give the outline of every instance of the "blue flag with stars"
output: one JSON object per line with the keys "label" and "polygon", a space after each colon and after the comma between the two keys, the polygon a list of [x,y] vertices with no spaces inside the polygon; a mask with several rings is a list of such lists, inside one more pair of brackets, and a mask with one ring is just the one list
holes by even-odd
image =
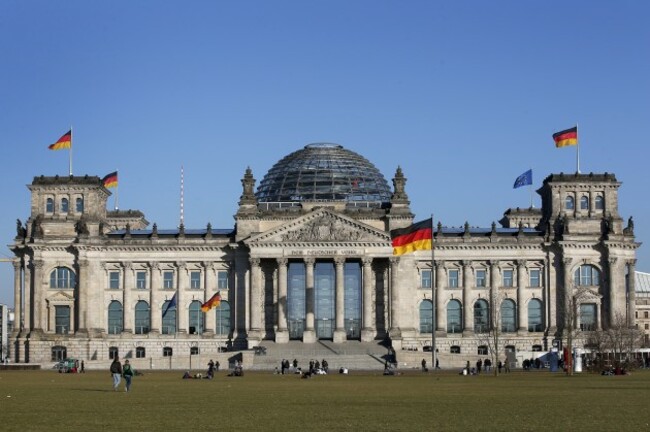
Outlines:
{"label": "blue flag with stars", "polygon": [[175,308],[176,304],[176,294],[178,293],[175,293],[171,300],[167,305],[163,312],[162,317],[163,319],[167,313],[171,308]]}
{"label": "blue flag with stars", "polygon": [[519,176],[518,176],[514,183],[513,189],[514,188],[518,188],[527,185],[532,185],[532,169],[530,169]]}

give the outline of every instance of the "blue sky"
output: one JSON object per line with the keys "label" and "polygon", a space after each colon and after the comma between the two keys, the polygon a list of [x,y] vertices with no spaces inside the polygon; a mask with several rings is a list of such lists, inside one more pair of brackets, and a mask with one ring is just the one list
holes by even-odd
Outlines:
{"label": "blue sky", "polygon": [[[576,171],[576,148],[555,149],[551,134],[579,123],[581,172],[614,172],[623,184],[620,190],[620,213],[625,219],[634,215],[637,239],[645,243],[650,235],[650,203],[646,189],[650,130],[650,3],[642,1],[460,1],[188,1],[1,1],[0,8],[0,125],[4,135],[2,166],[3,177],[0,237],[9,245],[15,234],[15,220],[29,217],[29,192],[26,187],[36,175],[68,175],[67,151],[48,151],[46,147],[74,126],[73,174],[103,175],[119,169],[119,208],[141,210],[162,229],[178,226],[180,164],[185,170],[185,223],[188,228],[202,228],[210,221],[215,228],[232,228],[245,169],[250,166],[258,183],[270,167],[285,155],[313,142],[335,142],[368,158],[390,181],[399,165],[408,179],[406,190],[417,219],[433,214],[447,226],[490,226],[508,207],[530,206],[529,188],[511,189],[516,177],[531,167],[536,188],[548,174]],[[13,279],[11,263],[0,263],[0,302],[13,304]],[[650,251],[643,245],[638,254],[637,270],[650,271]],[[7,247],[0,256],[11,257]]]}

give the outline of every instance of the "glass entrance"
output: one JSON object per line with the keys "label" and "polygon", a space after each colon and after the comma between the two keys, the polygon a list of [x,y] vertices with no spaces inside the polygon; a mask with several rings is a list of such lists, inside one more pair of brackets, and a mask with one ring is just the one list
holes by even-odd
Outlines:
{"label": "glass entrance", "polygon": [[361,334],[361,314],[362,276],[361,267],[359,262],[346,262],[344,269],[344,316],[346,336],[347,340],[360,340]]}
{"label": "glass entrance", "polygon": [[287,282],[287,316],[289,331],[289,339],[298,340],[302,339],[305,326],[306,309],[305,294],[305,267],[303,262],[290,262],[288,267]]}
{"label": "glass entrance", "polygon": [[319,339],[333,339],[333,335],[335,314],[335,270],[333,262],[318,262],[315,264],[314,275],[315,297],[315,322],[317,337]]}

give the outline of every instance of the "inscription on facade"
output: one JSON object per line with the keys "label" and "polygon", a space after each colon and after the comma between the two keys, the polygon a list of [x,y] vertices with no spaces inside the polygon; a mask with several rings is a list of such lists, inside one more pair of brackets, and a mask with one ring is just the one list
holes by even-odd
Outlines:
{"label": "inscription on facade", "polygon": [[360,256],[365,252],[362,250],[340,250],[304,249],[299,250],[291,250],[287,251],[287,255],[294,256]]}

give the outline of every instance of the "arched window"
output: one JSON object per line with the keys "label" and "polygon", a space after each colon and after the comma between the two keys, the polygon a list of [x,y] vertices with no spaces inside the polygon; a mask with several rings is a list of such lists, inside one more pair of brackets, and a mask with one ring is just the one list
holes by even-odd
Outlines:
{"label": "arched window", "polygon": [[588,210],[589,208],[589,198],[586,196],[582,196],[580,199],[580,209],[583,210]]}
{"label": "arched window", "polygon": [[61,201],[61,205],[60,209],[61,213],[68,213],[69,209],[69,202],[67,198],[62,198]]}
{"label": "arched window", "polygon": [[189,307],[189,334],[202,334],[204,327],[204,315],[200,309],[201,305],[201,301],[193,301]]}
{"label": "arched window", "polygon": [[216,323],[215,334],[219,335],[223,335],[227,336],[230,332],[230,306],[229,302],[225,301],[221,301],[220,305],[215,308],[216,319]]}
{"label": "arched window", "polygon": [[122,304],[118,301],[111,301],[108,308],[108,334],[120,334],[123,330],[123,309]]}
{"label": "arched window", "polygon": [[515,332],[517,327],[516,312],[516,307],[515,302],[511,299],[504,299],[501,305],[500,313],[501,315],[501,332]]}
{"label": "arched window", "polygon": [[68,289],[76,287],[76,280],[75,273],[67,267],[56,267],[50,274],[50,288],[59,289]]}
{"label": "arched window", "polygon": [[573,197],[571,196],[567,196],[565,199],[565,209],[568,210],[574,210],[575,206],[575,201]]}
{"label": "arched window", "polygon": [[176,334],[176,313],[177,309],[175,304],[169,307],[170,301],[168,300],[164,302],[162,309],[162,334]]}
{"label": "arched window", "polygon": [[538,299],[531,299],[528,305],[528,332],[542,332],[544,326],[543,317],[542,302]]}
{"label": "arched window", "polygon": [[451,300],[447,305],[447,333],[461,333],[463,330],[462,312],[462,308],[461,303],[457,300]]}
{"label": "arched window", "polygon": [[489,307],[487,301],[480,299],[475,302],[474,307],[474,329],[475,333],[483,333],[488,331],[490,327],[489,324]]}
{"label": "arched window", "polygon": [[604,208],[604,197],[599,195],[595,197],[595,203],[594,201],[595,209],[598,210],[603,210]]}
{"label": "arched window", "polygon": [[135,334],[145,334],[149,333],[150,329],[150,309],[149,304],[145,301],[137,301],[135,308]]}
{"label": "arched window", "polygon": [[83,198],[79,197],[77,197],[76,200],[76,212],[79,213],[83,213],[84,209],[84,203]]}
{"label": "arched window", "polygon": [[423,300],[420,304],[419,312],[420,316],[420,333],[432,333],[432,313],[433,309],[432,302],[428,300]]}
{"label": "arched window", "polygon": [[54,211],[54,202],[53,198],[47,198],[46,203],[46,213],[53,213]]}
{"label": "arched window", "polygon": [[600,286],[600,274],[599,269],[592,265],[583,265],[576,269],[574,276],[574,282],[576,286]]}

